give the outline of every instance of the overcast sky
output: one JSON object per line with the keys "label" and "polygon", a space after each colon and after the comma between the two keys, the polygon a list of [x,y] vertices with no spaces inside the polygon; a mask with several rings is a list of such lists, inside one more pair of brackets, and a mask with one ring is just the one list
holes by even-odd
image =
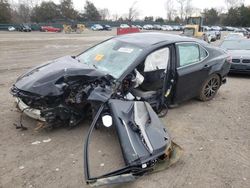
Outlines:
{"label": "overcast sky", "polygon": [[[137,7],[138,7],[140,14],[141,18],[145,16],[151,16],[149,15],[156,17],[158,16],[166,18],[166,12],[164,8],[164,5],[166,0],[137,0],[136,8]],[[127,13],[129,8],[133,3],[136,0],[91,0],[95,5],[98,8],[107,8],[110,10],[111,14],[116,14],[123,15]],[[192,0],[192,5],[197,8],[201,9],[214,7],[218,8],[222,8],[226,9],[225,1],[223,0]],[[82,11],[85,3],[85,0],[73,0],[75,8]],[[245,0],[245,5],[250,5],[250,0]],[[59,2],[59,0],[55,0],[55,2]]]}
{"label": "overcast sky", "polygon": [[[143,17],[148,16],[161,17],[166,18],[166,12],[164,7],[166,0],[89,0],[99,9],[108,8],[110,12],[110,16],[117,14],[120,16],[125,16],[128,12],[129,7],[136,1],[136,7],[138,8],[139,12],[140,13],[139,18],[145,18]],[[221,10],[226,10],[227,8],[226,7],[225,0],[192,0],[192,6],[199,9],[210,8],[217,8]],[[74,7],[79,11],[83,11],[86,0],[73,0],[74,4]],[[250,0],[238,0],[240,1],[244,1],[246,5],[250,5]],[[28,0],[9,0],[12,2],[19,2],[26,1]],[[58,4],[61,0],[51,0]],[[51,1],[49,0],[34,0],[39,2],[46,1]],[[174,9],[178,9],[178,5],[175,5]]]}

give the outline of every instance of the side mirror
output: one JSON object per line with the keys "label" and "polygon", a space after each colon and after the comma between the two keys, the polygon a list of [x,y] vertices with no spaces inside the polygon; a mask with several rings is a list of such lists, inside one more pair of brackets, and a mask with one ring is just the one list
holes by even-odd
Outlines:
{"label": "side mirror", "polygon": [[112,124],[112,117],[109,115],[106,115],[102,116],[102,122],[105,127],[110,127]]}

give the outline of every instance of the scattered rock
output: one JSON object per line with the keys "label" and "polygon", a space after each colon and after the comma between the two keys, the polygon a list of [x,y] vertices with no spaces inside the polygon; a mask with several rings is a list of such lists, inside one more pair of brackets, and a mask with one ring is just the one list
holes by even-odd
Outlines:
{"label": "scattered rock", "polygon": [[104,163],[101,163],[100,166],[103,167],[104,165]]}
{"label": "scattered rock", "polygon": [[41,143],[40,141],[36,141],[31,143],[33,145],[37,145]]}
{"label": "scattered rock", "polygon": [[22,170],[24,169],[24,166],[19,166],[19,169]]}
{"label": "scattered rock", "polygon": [[47,143],[51,141],[50,137],[49,139],[43,140],[44,143]]}
{"label": "scattered rock", "polygon": [[59,168],[56,168],[55,171],[59,171]]}
{"label": "scattered rock", "polygon": [[199,151],[203,151],[203,147],[201,147],[200,146]]}
{"label": "scattered rock", "polygon": [[245,182],[247,180],[244,176],[243,179]]}

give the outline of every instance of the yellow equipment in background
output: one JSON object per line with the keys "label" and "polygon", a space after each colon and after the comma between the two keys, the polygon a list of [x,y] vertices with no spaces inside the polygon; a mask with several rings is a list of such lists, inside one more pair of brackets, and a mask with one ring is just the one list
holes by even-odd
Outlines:
{"label": "yellow equipment in background", "polygon": [[70,34],[70,33],[74,32],[78,34],[81,34],[85,29],[86,28],[84,24],[82,24],[68,25],[65,24],[63,25],[64,31],[66,34]]}
{"label": "yellow equipment in background", "polygon": [[184,30],[183,34],[186,36],[198,38],[206,41],[209,42],[208,40],[208,36],[207,38],[206,33],[203,32],[203,18],[201,17],[189,17],[187,20],[187,26],[186,24]]}

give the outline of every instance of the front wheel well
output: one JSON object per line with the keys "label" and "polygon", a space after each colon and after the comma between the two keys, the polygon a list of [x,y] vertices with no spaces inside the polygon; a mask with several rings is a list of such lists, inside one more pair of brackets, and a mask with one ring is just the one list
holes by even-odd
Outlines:
{"label": "front wheel well", "polygon": [[222,78],[221,74],[217,73],[214,73],[219,76],[220,80],[220,86],[222,83]]}

